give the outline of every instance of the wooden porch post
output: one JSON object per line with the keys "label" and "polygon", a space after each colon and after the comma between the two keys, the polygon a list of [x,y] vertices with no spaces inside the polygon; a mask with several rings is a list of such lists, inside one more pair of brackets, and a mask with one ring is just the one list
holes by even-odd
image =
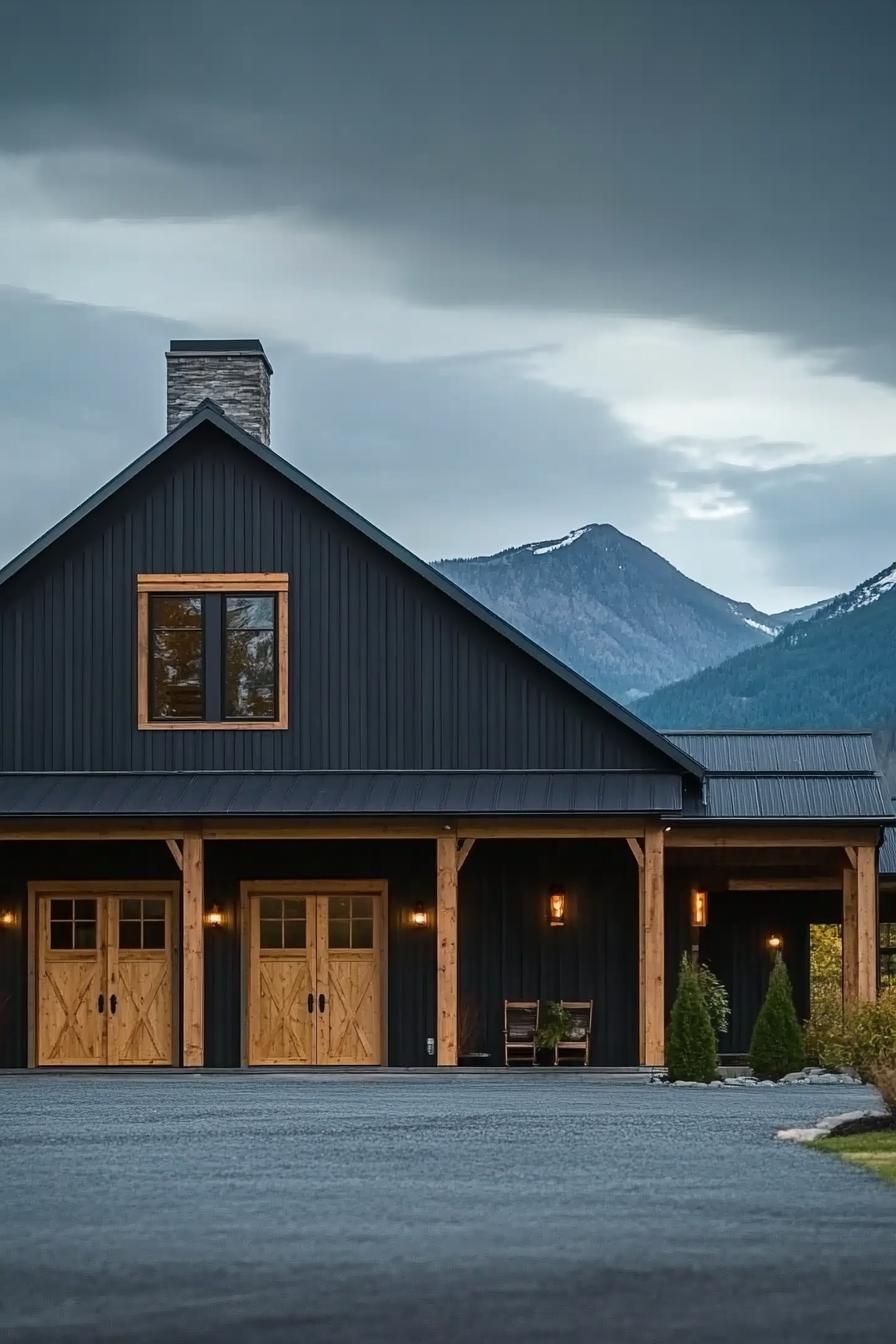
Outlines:
{"label": "wooden porch post", "polygon": [[457,950],[458,846],[454,834],[437,839],[437,911],[436,918],[437,954],[437,1065],[454,1067],[457,1063],[457,1009],[458,987]]}
{"label": "wooden porch post", "polygon": [[856,868],[847,863],[842,872],[842,981],[844,1006],[858,1002],[858,925],[857,921],[858,909],[857,900],[858,888]]}
{"label": "wooden porch post", "polygon": [[645,830],[644,851],[644,866],[641,872],[640,901],[640,974],[641,1064],[658,1066],[665,1063],[665,984],[664,885],[664,835],[662,826],[657,822],[649,822]]}
{"label": "wooden porch post", "polygon": [[857,969],[857,997],[860,1002],[873,1002],[877,997],[878,969],[878,942],[879,938],[876,859],[876,851],[874,847],[866,845],[857,847],[856,883],[857,887],[856,912]]}
{"label": "wooden porch post", "polygon": [[183,840],[182,897],[183,921],[182,960],[183,994],[183,1066],[188,1067],[201,1067],[204,1062],[204,980],[203,963],[204,941],[203,906],[203,840],[201,834],[187,832]]}

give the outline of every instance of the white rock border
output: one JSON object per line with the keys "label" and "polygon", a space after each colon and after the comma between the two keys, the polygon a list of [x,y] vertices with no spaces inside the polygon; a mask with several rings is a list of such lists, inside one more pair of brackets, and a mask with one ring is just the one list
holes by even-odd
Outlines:
{"label": "white rock border", "polygon": [[879,1110],[875,1111],[861,1110],[825,1117],[817,1121],[813,1127],[778,1130],[775,1137],[780,1140],[804,1143],[828,1136],[841,1125],[850,1122],[877,1117],[886,1113]]}

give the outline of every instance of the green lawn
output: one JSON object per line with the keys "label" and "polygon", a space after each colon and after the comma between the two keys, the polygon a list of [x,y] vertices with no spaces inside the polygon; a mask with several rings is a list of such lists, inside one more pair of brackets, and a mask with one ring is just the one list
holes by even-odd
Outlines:
{"label": "green lawn", "polygon": [[885,1180],[896,1184],[896,1131],[882,1131],[837,1138],[820,1139],[811,1144],[813,1148],[834,1153],[846,1162],[863,1167]]}

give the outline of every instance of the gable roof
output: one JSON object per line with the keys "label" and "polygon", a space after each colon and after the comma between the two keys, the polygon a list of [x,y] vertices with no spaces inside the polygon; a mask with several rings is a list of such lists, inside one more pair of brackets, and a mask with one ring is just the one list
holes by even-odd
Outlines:
{"label": "gable roof", "polygon": [[207,398],[201,402],[194,413],[141,455],[0,570],[0,586],[7,582],[200,426],[210,424],[285,479],[506,640],[649,745],[678,768],[698,778],[703,778],[704,767],[688,754],[490,610],[421,559],[413,554],[227,417],[213,401]]}

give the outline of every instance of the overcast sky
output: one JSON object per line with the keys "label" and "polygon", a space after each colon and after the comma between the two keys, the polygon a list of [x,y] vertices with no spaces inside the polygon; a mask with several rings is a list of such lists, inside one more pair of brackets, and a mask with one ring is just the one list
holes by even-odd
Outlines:
{"label": "overcast sky", "polygon": [[771,611],[844,589],[896,559],[896,2],[886,0],[256,0],[0,0],[0,551],[10,556],[164,432],[164,350],[171,336],[260,337],[273,363],[273,447],[425,558],[492,551],[594,521],[613,522],[710,586]]}

